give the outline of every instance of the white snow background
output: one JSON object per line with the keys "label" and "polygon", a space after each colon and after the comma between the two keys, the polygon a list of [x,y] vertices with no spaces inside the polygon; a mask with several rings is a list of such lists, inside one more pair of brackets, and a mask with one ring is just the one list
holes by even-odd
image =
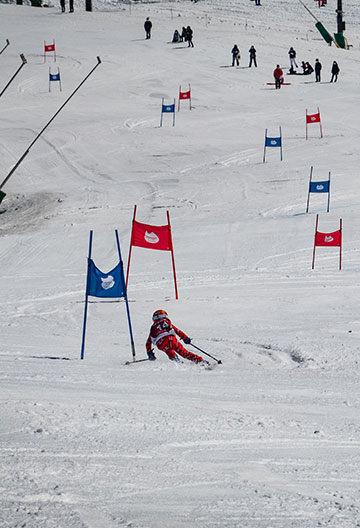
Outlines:
{"label": "white snow background", "polygon": [[[64,101],[101,58],[102,63],[36,143],[4,189],[7,195],[0,206],[0,377],[0,528],[314,528],[353,528],[360,525],[360,413],[359,359],[360,341],[359,296],[360,247],[359,124],[360,9],[358,0],[343,0],[350,51],[327,46],[314,26],[315,22],[297,0],[262,0],[262,8],[247,0],[213,0],[111,4],[94,1],[94,12],[85,12],[85,2],[75,2],[75,14],[61,13],[58,3],[43,9],[12,4],[0,4],[0,48],[9,39],[11,44],[0,57],[0,87],[4,86],[20,65],[20,52],[29,60],[0,100],[1,181]],[[138,360],[146,357],[145,346],[153,311],[160,308],[203,349],[223,362],[211,372],[188,362],[177,366],[158,350],[157,361],[124,366],[132,355],[124,303],[90,299],[85,361],[79,361],[89,234],[94,229],[93,259],[105,273],[118,263],[114,232],[118,228],[125,266],[127,260],[133,208],[137,203],[139,222],[163,225],[170,211],[180,299],[175,302],[170,253],[134,248],[128,290]],[[277,62],[287,71],[289,46],[295,47],[299,61],[323,62],[322,84],[314,84],[314,77],[286,76],[292,84],[278,91],[268,85]],[[316,212],[321,232],[335,231],[343,218],[343,270],[338,271],[339,249],[318,248],[315,271],[311,268]],[[174,128],[167,114],[160,129],[161,98],[170,103],[190,82],[194,109],[183,100]],[[310,165],[314,165],[314,180],[332,179],[330,213],[326,214],[326,195],[311,195],[309,215],[305,213]],[[266,164],[262,163],[265,127],[274,136],[282,126],[285,158],[281,163],[277,149],[268,149]],[[305,1],[332,34],[336,31],[336,0],[320,10],[314,1]],[[310,138],[305,141],[305,110],[314,114],[320,106],[325,138],[320,139],[317,125],[309,126]],[[174,29],[193,27],[195,48],[171,43]],[[43,42],[56,41],[57,63],[49,54],[44,65]],[[242,56],[239,69],[230,67],[233,43],[238,43]],[[49,65],[54,73],[60,68],[63,91],[54,82],[48,91]],[[247,68],[249,46],[257,48],[258,68]],[[332,61],[337,60],[341,70],[337,84],[329,84]],[[143,23],[148,15],[154,24],[152,38],[145,41]]]}

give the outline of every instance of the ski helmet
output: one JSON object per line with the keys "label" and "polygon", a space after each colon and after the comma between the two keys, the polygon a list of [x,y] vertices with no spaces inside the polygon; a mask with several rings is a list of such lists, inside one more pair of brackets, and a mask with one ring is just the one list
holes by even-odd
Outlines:
{"label": "ski helmet", "polygon": [[168,315],[166,311],[162,310],[158,310],[154,312],[152,317],[153,321],[156,321],[161,319],[164,318],[168,317]]}

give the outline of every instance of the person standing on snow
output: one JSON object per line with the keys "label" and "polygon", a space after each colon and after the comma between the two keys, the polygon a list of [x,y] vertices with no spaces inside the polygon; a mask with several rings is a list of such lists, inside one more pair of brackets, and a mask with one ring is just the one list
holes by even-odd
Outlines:
{"label": "person standing on snow", "polygon": [[288,53],[290,60],[290,70],[293,71],[294,71],[294,65],[296,68],[298,67],[296,61],[296,52],[293,47],[290,47],[290,49]]}
{"label": "person standing on snow", "polygon": [[151,37],[152,22],[150,20],[148,16],[144,24],[144,28],[146,33],[146,39],[150,39]]}
{"label": "person standing on snow", "polygon": [[240,52],[238,46],[235,44],[232,49],[231,51],[232,55],[232,64],[233,68],[235,65],[235,61],[236,61],[236,65],[239,66],[240,54]]}
{"label": "person standing on snow", "polygon": [[321,80],[321,72],[322,66],[319,60],[320,59],[316,59],[314,67],[315,69],[315,73],[316,81],[314,82],[320,82]]}
{"label": "person standing on snow", "polygon": [[275,81],[275,87],[276,89],[280,89],[283,81],[283,70],[279,67],[281,66],[277,65],[275,70],[274,70],[273,74]]}
{"label": "person standing on snow", "polygon": [[193,31],[190,26],[187,26],[186,31],[186,39],[188,42],[188,47],[194,47],[194,45],[192,41],[193,37]]}
{"label": "person standing on snow", "polygon": [[332,67],[331,72],[332,76],[330,82],[337,82],[338,75],[340,71],[340,69],[336,61],[334,61]]}
{"label": "person standing on snow", "polygon": [[252,62],[254,62],[255,67],[257,67],[256,56],[256,50],[253,45],[252,45],[250,49],[249,50],[250,58],[249,67],[253,66],[252,65]]}
{"label": "person standing on snow", "polygon": [[186,350],[178,340],[176,336],[178,336],[183,340],[185,344],[190,344],[191,340],[185,333],[175,327],[171,322],[166,311],[162,310],[156,310],[153,315],[153,323],[150,330],[149,336],[146,343],[146,349],[149,360],[154,361],[156,358],[152,348],[154,346],[165,352],[170,360],[176,361],[180,361],[178,354],[183,357],[197,364],[208,366],[209,362],[205,361],[202,357],[194,354]]}

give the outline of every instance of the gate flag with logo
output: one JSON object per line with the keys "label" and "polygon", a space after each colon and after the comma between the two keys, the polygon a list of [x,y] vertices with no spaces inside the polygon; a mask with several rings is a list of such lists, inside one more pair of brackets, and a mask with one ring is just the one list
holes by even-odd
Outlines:
{"label": "gate flag with logo", "polygon": [[174,101],[172,104],[164,104],[164,98],[162,98],[161,116],[160,121],[160,127],[162,127],[163,119],[163,114],[166,113],[172,113],[173,115],[173,126],[175,126],[175,98]]}
{"label": "gate flag with logo", "polygon": [[313,270],[315,266],[315,253],[316,247],[320,246],[325,247],[323,246],[332,247],[339,247],[339,270],[341,270],[342,262],[342,219],[340,219],[340,227],[337,231],[329,233],[318,232],[318,219],[319,215],[317,213],[316,220],[313,255],[312,268]]}
{"label": "gate flag with logo", "polygon": [[121,256],[120,244],[117,230],[115,230],[115,236],[118,250],[119,262],[112,270],[107,273],[102,272],[95,264],[91,257],[92,247],[93,232],[91,229],[90,233],[88,261],[85,301],[81,354],[80,359],[84,359],[86,329],[88,305],[88,296],[104,298],[124,298],[126,306],[130,337],[133,360],[136,361],[135,348],[132,330],[129,307],[128,303],[126,286],[124,277],[123,264]]}
{"label": "gate flag with logo", "polygon": [[320,131],[320,137],[323,138],[323,134],[319,106],[318,109],[318,113],[309,115],[306,108],[306,141],[308,138],[308,124],[317,123],[319,123]]}
{"label": "gate flag with logo", "polygon": [[58,67],[58,70],[56,74],[51,73],[51,67],[49,67],[49,92],[51,92],[51,82],[59,82],[59,90],[62,91],[60,74],[60,70]]}
{"label": "gate flag with logo", "polygon": [[183,100],[189,100],[189,107],[190,111],[192,109],[191,102],[191,88],[189,83],[189,87],[188,91],[182,91],[181,89],[181,85],[179,86],[179,90],[178,109],[178,113],[180,110],[180,101]]}
{"label": "gate flag with logo", "polygon": [[55,41],[54,39],[52,44],[47,44],[45,40],[44,43],[44,63],[46,63],[46,54],[49,53],[53,52],[54,53],[53,58],[54,56],[54,62],[56,62],[56,56],[55,45]]}
{"label": "gate flag with logo", "polygon": [[306,213],[308,213],[309,209],[310,193],[327,193],[328,195],[327,208],[327,212],[329,212],[330,200],[330,181],[331,173],[329,172],[328,180],[324,181],[315,181],[317,182],[312,181],[313,170],[313,166],[311,166],[310,175],[308,194],[307,203]]}
{"label": "gate flag with logo", "polygon": [[282,156],[282,136],[281,127],[279,127],[279,137],[268,137],[267,134],[267,128],[265,131],[265,142],[264,146],[263,163],[265,163],[266,157],[266,148],[272,148],[276,147],[280,149],[280,160],[282,161],[283,157]]}
{"label": "gate flag with logo", "polygon": [[129,253],[126,280],[126,287],[127,289],[129,275],[131,255],[133,246],[142,247],[142,248],[159,250],[171,252],[175,292],[176,299],[178,299],[178,293],[173,246],[172,241],[170,219],[169,213],[167,210],[167,225],[161,226],[157,226],[141,223],[135,220],[137,207],[135,204],[133,218],[132,229]]}

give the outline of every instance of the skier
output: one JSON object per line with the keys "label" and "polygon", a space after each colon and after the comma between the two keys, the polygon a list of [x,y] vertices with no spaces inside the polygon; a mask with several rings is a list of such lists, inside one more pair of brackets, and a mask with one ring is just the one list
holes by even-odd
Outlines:
{"label": "skier", "polygon": [[275,70],[274,70],[273,74],[275,81],[275,87],[276,89],[280,89],[283,82],[283,70],[279,67],[281,66],[277,65]]}
{"label": "skier", "polygon": [[316,59],[315,64],[315,73],[316,81],[314,82],[320,82],[321,80],[321,72],[322,66],[319,60],[320,59]]}
{"label": "skier", "polygon": [[65,11],[65,0],[60,0],[60,4],[62,12],[63,14]]}
{"label": "skier", "polygon": [[193,32],[190,26],[187,26],[186,31],[186,39],[188,42],[188,47],[194,47],[194,45],[192,41],[193,37]]}
{"label": "skier", "polygon": [[239,66],[240,54],[240,52],[238,47],[235,43],[231,51],[232,55],[232,66],[234,67],[236,60],[236,65]]}
{"label": "skier", "polygon": [[250,49],[249,50],[250,58],[249,67],[251,67],[252,63],[253,61],[256,68],[257,67],[256,56],[256,50],[253,45],[252,45]]}
{"label": "skier", "polygon": [[175,29],[173,36],[172,42],[175,43],[179,42],[180,41],[180,37],[179,33],[177,29]]}
{"label": "skier", "polygon": [[152,22],[150,20],[148,16],[144,24],[144,28],[146,33],[146,39],[150,39],[151,37]]}
{"label": "skier", "polygon": [[330,82],[337,82],[338,75],[340,71],[340,69],[336,61],[333,61],[332,69],[331,70],[332,76]]}
{"label": "skier", "polygon": [[177,335],[183,340],[185,344],[190,344],[191,340],[187,335],[173,325],[170,320],[166,311],[162,310],[156,310],[153,315],[153,323],[150,330],[149,336],[146,343],[146,349],[149,360],[154,361],[156,358],[152,348],[152,346],[157,346],[157,348],[164,351],[170,360],[179,362],[180,360],[177,354],[197,364],[204,366],[208,366],[209,362],[205,361],[202,357],[187,351],[177,339]]}
{"label": "skier", "polygon": [[290,47],[290,49],[288,53],[290,60],[290,70],[293,71],[294,71],[294,65],[296,68],[298,67],[296,61],[296,52],[293,47]]}

